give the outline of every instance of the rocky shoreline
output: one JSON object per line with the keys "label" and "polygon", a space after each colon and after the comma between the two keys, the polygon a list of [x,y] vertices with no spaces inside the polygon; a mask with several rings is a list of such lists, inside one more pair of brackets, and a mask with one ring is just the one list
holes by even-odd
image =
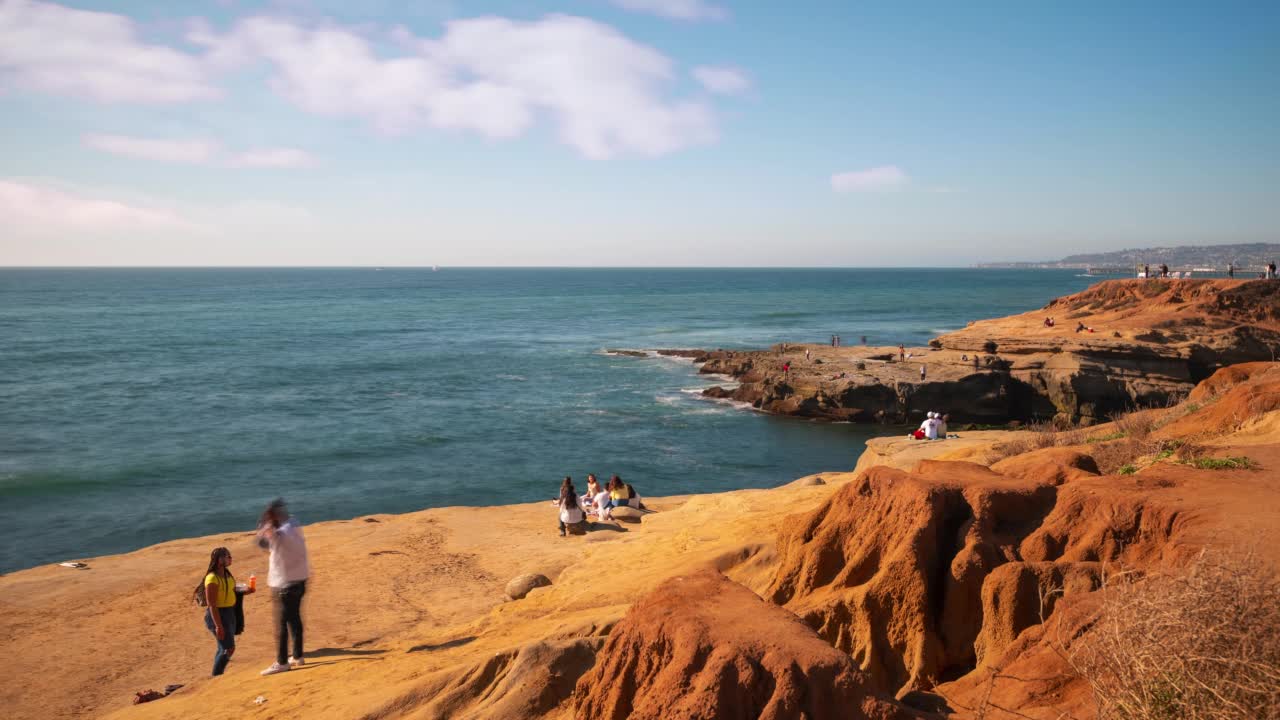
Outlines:
{"label": "rocky shoreline", "polygon": [[1244,362],[1273,360],[1280,352],[1280,283],[1269,281],[1184,280],[1110,280],[1022,315],[971,323],[965,329],[941,335],[924,347],[833,347],[817,344],[780,344],[766,350],[656,350],[656,354],[691,358],[703,373],[732,376],[737,387],[712,387],[702,393],[709,398],[735,400],[769,413],[836,421],[891,424],[916,423],[930,410],[949,413],[953,423],[999,424],[1056,420],[1061,423],[1092,424],[1137,407],[1163,407],[1185,396],[1195,385],[1221,367]]}
{"label": "rocky shoreline", "polygon": [[[942,443],[873,438],[856,471],[821,473],[773,489],[645,499],[653,511],[634,524],[595,528],[584,536],[556,537],[553,510],[545,503],[371,516],[306,526],[314,571],[307,590],[308,665],[267,679],[258,674],[272,658],[270,603],[254,596],[246,604],[247,630],[226,676],[206,678],[212,643],[189,594],[211,546],[231,547],[242,575],[261,565],[248,532],[176,541],[121,555],[88,559],[84,570],[44,566],[0,576],[0,597],[8,622],[0,630],[0,653],[14,682],[0,688],[0,699],[14,717],[106,717],[132,720],[202,717],[214,706],[233,716],[562,720],[606,717],[723,719],[808,717],[853,720],[936,720],[984,717],[973,708],[1003,707],[1035,720],[1098,718],[1090,684],[1064,661],[1107,615],[1099,591],[1110,567],[1141,577],[1181,572],[1207,546],[1231,552],[1250,547],[1265,567],[1279,568],[1280,363],[1229,366],[1198,385],[1184,403],[1083,433],[976,431]],[[183,686],[162,700],[131,706],[133,692],[173,683]],[[508,581],[526,574],[543,579],[514,594]],[[1277,644],[1260,635],[1254,646],[1271,653]]]}

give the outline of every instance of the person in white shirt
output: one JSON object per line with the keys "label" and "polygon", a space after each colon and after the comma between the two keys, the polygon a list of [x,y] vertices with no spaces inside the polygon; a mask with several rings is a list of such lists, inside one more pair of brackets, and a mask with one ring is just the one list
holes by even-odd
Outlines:
{"label": "person in white shirt", "polygon": [[926,437],[933,417],[933,412],[926,412],[926,419],[924,419],[916,432],[923,433]]}
{"label": "person in white shirt", "polygon": [[582,508],[575,488],[570,477],[565,477],[562,483],[559,497],[555,502],[559,512],[559,533],[561,537],[565,537],[567,528],[571,526],[577,526],[585,521],[585,514]]}
{"label": "person in white shirt", "polygon": [[[288,513],[284,500],[279,497],[270,503],[262,515],[257,536],[260,547],[270,550],[268,583],[273,600],[273,611],[277,640],[277,655],[275,663],[263,671],[263,675],[279,673],[304,664],[303,653],[303,625],[301,615],[301,605],[310,571],[309,559],[301,525]],[[293,641],[293,656],[287,654],[290,635]]]}
{"label": "person in white shirt", "polygon": [[934,440],[938,438],[938,430],[939,422],[937,418],[937,413],[933,412],[928,412],[926,418],[920,428],[925,432],[925,439]]}

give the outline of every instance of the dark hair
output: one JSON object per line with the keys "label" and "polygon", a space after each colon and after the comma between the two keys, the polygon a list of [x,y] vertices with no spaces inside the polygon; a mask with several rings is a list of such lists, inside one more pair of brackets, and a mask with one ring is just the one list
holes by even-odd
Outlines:
{"label": "dark hair", "polygon": [[278,528],[281,524],[277,519],[277,515],[286,513],[286,504],[283,498],[277,497],[270,502],[264,510],[260,517],[259,527],[265,526],[269,523],[273,528]]}
{"label": "dark hair", "polygon": [[579,507],[579,501],[575,491],[574,493],[570,487],[570,492],[566,493],[562,493],[558,503],[560,509],[571,509]]}
{"label": "dark hair", "polygon": [[628,483],[624,483],[624,486],[628,493],[628,499],[634,498],[636,497],[636,493],[633,487]]}
{"label": "dark hair", "polygon": [[611,491],[622,489],[624,484],[619,476],[615,474],[611,478],[608,484],[607,489]]}
{"label": "dark hair", "polygon": [[[193,594],[193,602],[203,605],[205,581],[209,573],[215,573],[218,566],[219,560],[225,556],[229,557],[231,554],[228,548],[224,547],[217,547],[211,551],[210,559],[208,567],[195,588]],[[227,576],[234,584],[234,577],[229,570],[225,570]]]}

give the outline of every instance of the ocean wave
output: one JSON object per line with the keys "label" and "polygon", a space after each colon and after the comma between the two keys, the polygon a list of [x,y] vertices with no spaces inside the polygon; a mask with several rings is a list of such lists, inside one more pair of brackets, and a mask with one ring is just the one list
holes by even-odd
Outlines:
{"label": "ocean wave", "polygon": [[527,380],[525,376],[510,374],[497,374],[496,379],[519,382],[523,382]]}

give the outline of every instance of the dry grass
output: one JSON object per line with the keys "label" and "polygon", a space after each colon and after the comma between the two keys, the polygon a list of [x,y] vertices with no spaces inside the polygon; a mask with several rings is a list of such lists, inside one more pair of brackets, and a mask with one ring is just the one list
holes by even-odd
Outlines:
{"label": "dry grass", "polygon": [[999,459],[1010,457],[1045,448],[1078,445],[1086,442],[1085,431],[1056,419],[1055,421],[1030,424],[1018,435],[997,445],[995,449]]}
{"label": "dry grass", "polygon": [[1116,431],[1123,433],[1125,437],[1140,441],[1145,440],[1156,427],[1156,413],[1152,411],[1145,411],[1141,410],[1113,415],[1112,418]]}
{"label": "dry grass", "polygon": [[1272,720],[1280,717],[1280,578],[1252,553],[1205,553],[1180,574],[1152,576],[1136,580],[1124,574],[1108,578],[1101,591],[1102,607],[1094,628],[1062,652],[1073,671],[1090,684],[1103,720]]}

